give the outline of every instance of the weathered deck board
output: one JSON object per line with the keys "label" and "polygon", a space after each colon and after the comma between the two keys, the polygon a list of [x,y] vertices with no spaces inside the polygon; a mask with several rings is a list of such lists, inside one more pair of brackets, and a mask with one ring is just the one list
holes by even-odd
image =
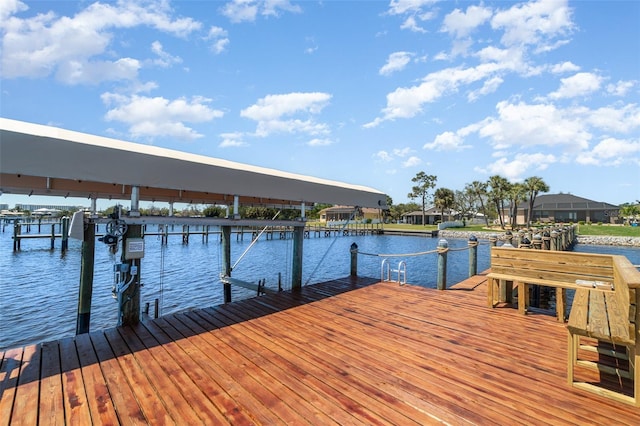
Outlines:
{"label": "weathered deck board", "polygon": [[346,279],[305,287],[298,293],[283,292],[220,306],[170,315],[129,328],[110,329],[53,342],[6,350],[0,354],[0,424],[296,424],[321,425],[528,424],[640,424],[640,410],[568,387],[566,383],[567,331],[554,317],[542,315],[520,316],[514,308],[487,309],[483,276],[475,276],[447,292],[362,279]]}

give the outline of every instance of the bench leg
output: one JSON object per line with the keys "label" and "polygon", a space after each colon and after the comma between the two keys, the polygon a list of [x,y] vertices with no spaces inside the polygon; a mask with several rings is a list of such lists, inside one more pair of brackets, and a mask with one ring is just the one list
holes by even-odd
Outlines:
{"label": "bench leg", "polygon": [[528,287],[526,283],[522,282],[517,282],[518,290],[518,311],[523,315],[525,315],[529,304],[529,300]]}
{"label": "bench leg", "polygon": [[490,277],[488,277],[487,282],[487,303],[489,308],[493,308],[495,306],[494,303],[494,289],[495,283],[496,283],[494,279]]}
{"label": "bench leg", "polygon": [[566,314],[566,289],[562,288],[556,288],[556,310],[557,318],[559,322],[564,322]]}
{"label": "bench leg", "polygon": [[575,335],[568,331],[568,349],[567,372],[567,380],[569,385],[573,386],[574,378],[574,368],[577,361],[577,354],[579,347],[579,336]]}

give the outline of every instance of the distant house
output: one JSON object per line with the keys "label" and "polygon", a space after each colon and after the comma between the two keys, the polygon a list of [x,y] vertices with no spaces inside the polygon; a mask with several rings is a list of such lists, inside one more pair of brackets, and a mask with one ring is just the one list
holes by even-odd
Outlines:
{"label": "distant house", "polygon": [[[461,220],[461,215],[458,211],[450,209],[445,209],[444,214],[444,219],[442,216],[442,211],[434,206],[431,206],[425,210],[425,225],[433,225],[447,221],[456,220]],[[418,225],[422,225],[422,211],[418,210],[401,215],[402,216],[402,222],[407,224]],[[467,223],[484,223],[484,215],[480,213],[476,213],[474,217],[472,214],[466,215]]]}
{"label": "distant house", "polygon": [[332,207],[323,209],[319,213],[319,218],[320,222],[327,222],[346,221],[350,219],[359,221],[371,219],[372,222],[380,222],[380,210],[373,208],[361,208],[352,219],[352,215],[355,207],[351,206],[334,206]]}
{"label": "distant house", "polygon": [[[425,210],[425,225],[433,225],[439,222],[443,222],[441,210],[436,208],[435,206],[431,206]],[[402,217],[403,222],[407,224],[418,225],[423,225],[423,215],[421,210],[417,210],[415,211],[403,214]],[[450,216],[454,216],[457,212],[445,210],[445,220]]]}
{"label": "distant house", "polygon": [[[571,222],[576,223],[582,221],[589,223],[614,223],[618,220],[619,214],[619,207],[608,203],[595,201],[569,194],[559,193],[561,194],[546,194],[537,196],[532,211],[532,222],[549,222],[553,223],[558,222],[567,223]],[[517,217],[517,224],[526,224],[529,207],[528,202],[523,202],[518,206]]]}

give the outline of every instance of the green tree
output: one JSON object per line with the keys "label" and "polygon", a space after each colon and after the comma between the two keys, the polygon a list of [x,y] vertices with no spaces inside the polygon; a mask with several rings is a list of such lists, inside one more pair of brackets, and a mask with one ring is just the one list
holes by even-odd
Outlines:
{"label": "green tree", "polygon": [[426,215],[425,213],[426,209],[426,205],[429,195],[429,191],[434,188],[437,181],[437,176],[433,175],[428,175],[423,171],[416,173],[416,175],[412,180],[416,185],[413,186],[411,191],[407,196],[413,200],[417,198],[421,199],[422,213],[422,224],[426,226]]}
{"label": "green tree", "polygon": [[455,197],[454,193],[451,189],[445,188],[438,188],[434,194],[434,202],[435,206],[441,210],[441,220],[444,221],[444,210],[452,208],[455,202]]}
{"label": "green tree", "polygon": [[507,193],[510,203],[510,214],[511,228],[514,229],[517,227],[517,217],[518,205],[522,202],[526,201],[527,194],[527,190],[526,186],[522,183],[515,183],[510,185]]}
{"label": "green tree", "polygon": [[202,212],[205,217],[225,217],[226,215],[226,208],[219,206],[214,205],[210,205],[206,207],[205,207]]}
{"label": "green tree", "polygon": [[480,203],[481,211],[484,216],[485,222],[487,227],[489,227],[489,214],[488,210],[485,205],[485,200],[488,196],[487,188],[488,190],[488,183],[484,182],[477,181],[473,181],[473,182],[465,186],[465,192],[469,193]]}
{"label": "green tree", "polygon": [[510,186],[511,185],[507,179],[498,175],[494,175],[489,178],[488,185],[489,190],[488,195],[489,200],[493,203],[498,215],[501,228],[505,230],[504,215],[505,208],[504,206],[504,202],[508,194]]}
{"label": "green tree", "polygon": [[524,184],[527,192],[528,200],[527,227],[531,226],[531,222],[533,217],[533,207],[537,196],[540,192],[544,193],[550,190],[549,186],[544,182],[542,178],[535,176],[525,179]]}
{"label": "green tree", "polygon": [[475,196],[471,193],[467,191],[462,191],[456,190],[454,194],[454,204],[453,208],[458,211],[460,218],[465,219],[471,219],[475,217],[478,210],[475,201]]}

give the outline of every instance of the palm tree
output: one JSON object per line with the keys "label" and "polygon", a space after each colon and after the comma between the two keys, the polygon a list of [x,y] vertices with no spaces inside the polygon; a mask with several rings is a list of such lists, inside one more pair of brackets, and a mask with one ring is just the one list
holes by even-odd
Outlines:
{"label": "palm tree", "polygon": [[489,227],[489,216],[486,208],[484,204],[484,200],[487,196],[487,190],[488,184],[483,182],[477,181],[473,181],[472,183],[465,186],[465,191],[473,195],[473,197],[479,201],[480,203],[482,214],[484,215],[486,226]]}
{"label": "palm tree", "polygon": [[508,194],[510,201],[510,208],[511,228],[515,229],[517,225],[517,214],[518,206],[521,202],[526,201],[527,190],[526,186],[522,183],[515,183],[510,186]]}
{"label": "palm tree", "polygon": [[502,229],[505,229],[504,216],[504,201],[507,196],[511,183],[505,178],[498,175],[494,175],[489,178],[488,185],[491,189],[488,194],[489,199],[492,201],[498,213],[500,224]]}
{"label": "palm tree", "polygon": [[444,221],[444,210],[449,208],[449,211],[454,204],[455,200],[455,196],[453,191],[449,189],[445,188],[440,188],[435,191],[434,198],[434,202],[435,206],[441,210],[441,220]]}
{"label": "palm tree", "polygon": [[542,178],[535,176],[528,178],[524,180],[524,185],[526,188],[528,196],[528,204],[527,223],[527,227],[531,226],[530,225],[533,214],[532,210],[537,196],[540,192],[548,192],[550,189],[548,185],[544,182]]}
{"label": "palm tree", "polygon": [[412,191],[407,196],[412,199],[421,198],[422,210],[422,224],[426,226],[426,214],[425,212],[426,208],[426,204],[428,197],[428,191],[433,188],[434,188],[437,180],[437,176],[433,175],[427,175],[424,171],[418,172],[414,178],[413,177],[411,181],[418,184],[412,187]]}

